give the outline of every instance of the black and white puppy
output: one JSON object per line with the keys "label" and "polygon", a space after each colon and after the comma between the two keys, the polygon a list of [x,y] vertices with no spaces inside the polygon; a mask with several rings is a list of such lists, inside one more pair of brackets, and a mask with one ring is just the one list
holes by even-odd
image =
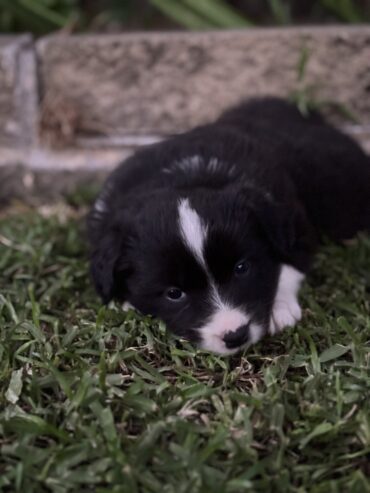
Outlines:
{"label": "black and white puppy", "polygon": [[96,287],[104,302],[114,299],[128,302],[141,312],[159,317],[177,334],[197,343],[204,349],[223,354],[230,354],[258,340],[267,333],[274,334],[302,319],[297,296],[299,287],[310,265],[321,234],[335,240],[349,239],[361,230],[370,229],[370,159],[353,140],[328,124],[317,112],[304,118],[294,105],[278,99],[266,98],[247,102],[223,114],[217,121],[140,150],[120,166],[108,179],[89,216],[89,234],[92,247],[91,270]]}

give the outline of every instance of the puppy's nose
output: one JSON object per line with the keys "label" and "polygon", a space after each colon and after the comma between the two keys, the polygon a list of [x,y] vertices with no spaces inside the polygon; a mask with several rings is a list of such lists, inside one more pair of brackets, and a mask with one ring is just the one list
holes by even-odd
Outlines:
{"label": "puppy's nose", "polygon": [[249,324],[247,324],[240,327],[235,331],[231,331],[226,333],[223,338],[225,344],[228,349],[233,349],[241,346],[247,342],[249,335]]}

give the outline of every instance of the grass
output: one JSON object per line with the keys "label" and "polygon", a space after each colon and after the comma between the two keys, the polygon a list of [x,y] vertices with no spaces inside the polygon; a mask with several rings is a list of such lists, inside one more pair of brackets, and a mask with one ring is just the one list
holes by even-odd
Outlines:
{"label": "grass", "polygon": [[61,222],[57,216],[25,211],[4,215],[0,222],[0,492],[104,492],[213,493],[265,492],[370,493],[370,237],[363,236],[347,247],[327,244],[318,255],[315,267],[303,291],[304,320],[299,326],[277,337],[266,339],[246,353],[232,358],[222,358],[199,351],[166,333],[162,323],[130,313],[124,314],[115,304],[103,308],[92,289],[87,270],[86,254],[80,218],[70,217]]}
{"label": "grass", "polygon": [[254,25],[285,25],[307,23],[311,24],[340,22],[345,23],[369,23],[369,0],[314,0],[304,2],[295,0],[267,0],[263,1],[217,0],[13,0],[0,0],[0,32],[30,32],[38,36],[57,30],[71,32],[111,30],[117,31],[152,29],[156,30],[185,28],[191,30],[245,28]]}

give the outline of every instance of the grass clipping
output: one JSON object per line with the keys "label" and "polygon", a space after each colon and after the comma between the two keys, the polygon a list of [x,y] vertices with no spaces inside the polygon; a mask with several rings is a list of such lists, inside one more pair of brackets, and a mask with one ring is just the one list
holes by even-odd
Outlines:
{"label": "grass clipping", "polygon": [[274,338],[267,338],[244,354],[230,358],[222,358],[199,351],[167,334],[161,322],[121,312],[118,306],[102,307],[92,289],[87,270],[86,253],[78,219],[72,218],[62,222],[54,216],[23,212],[0,219],[0,491],[36,493],[95,492],[211,493],[224,492],[370,492],[370,238],[364,237],[346,247],[329,244],[322,249],[302,295],[304,319],[296,328]]}

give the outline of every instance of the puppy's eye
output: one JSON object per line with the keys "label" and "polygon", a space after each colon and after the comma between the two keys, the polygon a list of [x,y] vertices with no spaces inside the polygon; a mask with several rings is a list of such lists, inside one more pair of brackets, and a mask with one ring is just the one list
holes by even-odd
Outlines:
{"label": "puppy's eye", "polygon": [[168,289],[167,289],[165,293],[166,298],[171,301],[182,301],[185,297],[186,296],[184,292],[180,289],[176,287],[172,287]]}
{"label": "puppy's eye", "polygon": [[248,273],[250,266],[250,264],[246,261],[244,260],[237,263],[234,268],[234,274],[239,277],[243,276]]}

